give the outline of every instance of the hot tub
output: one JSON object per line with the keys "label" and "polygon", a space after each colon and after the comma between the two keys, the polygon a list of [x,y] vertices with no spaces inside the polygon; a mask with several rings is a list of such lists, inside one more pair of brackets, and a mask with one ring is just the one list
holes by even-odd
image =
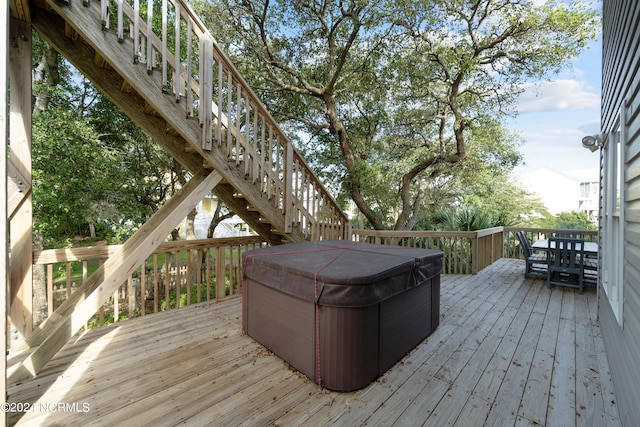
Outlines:
{"label": "hot tub", "polygon": [[244,277],[242,321],[244,332],[321,386],[335,391],[349,391],[362,388],[385,372],[421,341],[435,330],[439,323],[440,279],[443,252],[437,251],[342,241],[322,241],[290,244],[248,251],[243,255]]}

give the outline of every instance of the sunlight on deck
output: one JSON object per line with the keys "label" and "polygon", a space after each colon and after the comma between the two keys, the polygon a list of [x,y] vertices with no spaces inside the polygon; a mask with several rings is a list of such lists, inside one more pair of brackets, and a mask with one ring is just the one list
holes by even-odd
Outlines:
{"label": "sunlight on deck", "polygon": [[34,410],[24,415],[11,413],[10,423],[21,425],[63,424],[192,425],[449,425],[470,426],[493,425],[620,425],[597,317],[597,295],[591,286],[581,296],[575,289],[547,288],[544,280],[523,279],[524,261],[503,259],[476,275],[442,275],[441,323],[437,330],[380,378],[358,392],[340,393],[321,389],[240,331],[241,306],[239,297],[220,303],[200,304],[87,332],[66,345],[37,378],[9,386],[10,402],[34,403]]}

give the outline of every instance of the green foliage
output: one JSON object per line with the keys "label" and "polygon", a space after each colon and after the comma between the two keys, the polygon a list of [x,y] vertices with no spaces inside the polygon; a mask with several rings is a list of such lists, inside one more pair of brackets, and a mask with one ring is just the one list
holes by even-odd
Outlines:
{"label": "green foliage", "polygon": [[93,127],[90,119],[81,117],[66,109],[53,107],[34,117],[33,126],[33,181],[35,229],[45,236],[45,246],[76,235],[89,235],[88,223],[101,220],[94,215],[100,206],[110,201],[112,193],[107,185],[115,180],[113,164],[117,161],[112,151],[103,143]]}
{"label": "green foliage", "polygon": [[475,231],[494,227],[499,225],[500,219],[491,213],[475,207],[465,207],[461,208],[454,208],[444,209],[434,214],[431,221],[437,226],[437,229],[448,231]]}
{"label": "green foliage", "polygon": [[176,163],[165,151],[107,99],[101,96],[87,109],[90,115],[95,118],[95,128],[105,142],[116,154],[118,158],[117,168],[119,173],[118,180],[111,183],[117,193],[118,209],[119,215],[128,221],[121,221],[118,228],[126,233],[131,231],[127,224],[136,226],[145,222],[171,195],[175,191],[180,175],[184,175],[184,171]]}
{"label": "green foliage", "polygon": [[[524,84],[546,79],[568,64],[594,35],[598,17],[581,2],[529,2],[429,0],[336,2],[211,0],[194,2],[194,6],[272,114],[281,122],[321,178],[338,193],[339,202],[355,201],[369,226],[395,228],[433,227],[429,216],[444,206],[458,206],[470,212],[473,207],[491,217],[494,224],[508,225],[537,210],[536,202],[508,179],[509,172],[521,161],[517,136],[505,131],[504,120]],[[166,201],[185,174],[160,148],[65,62],[36,37],[34,44],[34,92],[43,111],[34,117],[34,214],[36,230],[45,236],[45,247],[70,245],[78,235],[115,242],[124,240]],[[161,25],[160,13],[153,13],[153,27]],[[469,217],[465,227],[475,226]]]}
{"label": "green foliage", "polygon": [[[39,73],[42,79],[34,81],[34,89],[38,94],[33,120],[33,173],[34,229],[43,235],[45,247],[68,247],[88,238],[120,244],[154,213],[175,190],[177,176],[184,173],[164,151],[87,81],[81,78],[65,63],[61,62],[57,68]],[[53,72],[61,74],[60,84],[46,77]],[[35,55],[43,50],[41,41]]]}
{"label": "green foliage", "polygon": [[[180,290],[179,306],[182,307],[200,302],[205,301],[207,296],[207,285],[203,283],[199,285],[195,284],[189,285],[189,291],[187,292],[187,286],[182,286]],[[162,311],[177,307],[178,296],[176,288],[172,288],[169,293],[169,302],[168,307],[166,297],[163,295],[159,303],[159,309]],[[210,292],[211,298],[215,298],[215,287],[211,287]],[[200,288],[200,301],[198,301],[198,288]]]}
{"label": "green foliage", "polygon": [[589,218],[585,212],[572,211],[570,212],[562,212],[554,216],[549,215],[545,217],[536,219],[531,222],[533,226],[544,228],[561,229],[590,230],[596,230],[597,226]]}
{"label": "green foliage", "polygon": [[559,229],[567,229],[590,230],[594,230],[598,228],[595,225],[589,218],[587,214],[584,212],[571,211],[573,212],[562,212],[557,215],[558,221],[556,227]]}
{"label": "green foliage", "polygon": [[[112,311],[108,311],[103,314],[103,325],[109,325],[115,323],[115,313]],[[90,329],[100,327],[100,318],[98,314],[95,314],[87,323],[87,328]],[[121,309],[118,313],[118,321],[121,322],[136,316],[130,316],[128,310],[129,309]]]}

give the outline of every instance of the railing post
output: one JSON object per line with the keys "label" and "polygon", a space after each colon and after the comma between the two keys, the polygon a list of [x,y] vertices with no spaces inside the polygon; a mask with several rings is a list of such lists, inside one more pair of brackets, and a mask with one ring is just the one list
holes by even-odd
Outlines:
{"label": "railing post", "polygon": [[494,258],[492,259],[492,263],[496,261],[504,256],[504,248],[502,244],[504,240],[504,229],[500,232],[496,234],[500,237],[496,240],[496,241],[493,246],[494,248]]}
{"label": "railing post", "polygon": [[472,274],[477,274],[478,270],[479,271],[478,267],[479,259],[479,239],[477,231],[472,239],[472,248],[473,246],[472,255]]}
{"label": "railing post", "polygon": [[348,240],[353,240],[355,241],[357,239],[354,239],[352,227],[350,221],[349,222],[348,220],[344,222],[343,227],[343,239]]}

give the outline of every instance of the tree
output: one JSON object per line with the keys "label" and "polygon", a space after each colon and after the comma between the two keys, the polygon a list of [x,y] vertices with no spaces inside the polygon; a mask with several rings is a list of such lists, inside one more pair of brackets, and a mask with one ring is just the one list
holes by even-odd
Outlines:
{"label": "tree", "polygon": [[135,224],[142,224],[186,181],[185,172],[181,165],[169,155],[151,138],[109,100],[100,93],[96,100],[87,110],[87,116],[93,120],[95,130],[100,133],[101,140],[117,154],[118,163],[115,167],[119,175],[115,181],[111,183],[118,195],[113,199],[121,217]]}
{"label": "tree", "polygon": [[35,230],[42,233],[47,247],[58,244],[63,237],[71,239],[76,235],[89,235],[88,223],[95,223],[94,215],[96,208],[95,202],[108,199],[105,186],[105,176],[110,173],[110,166],[114,159],[110,152],[106,149],[88,122],[79,118],[73,111],[51,107],[34,117],[33,126],[33,181]]}
{"label": "tree", "polygon": [[184,176],[184,170],[152,140],[106,98],[86,79],[81,76],[48,45],[35,35],[34,45],[33,169],[34,229],[43,235],[45,247],[68,246],[76,236],[100,238],[120,242],[155,212],[178,187],[177,176]]}
{"label": "tree", "polygon": [[[226,14],[200,4],[205,20],[211,19],[216,38],[234,54],[236,64],[265,101],[269,109],[298,143],[320,175],[353,200],[373,228],[411,228],[419,221],[433,191],[450,178],[453,165],[486,161],[500,163],[514,156],[504,150],[514,146],[513,140],[488,140],[481,137],[486,124],[499,129],[502,115],[509,113],[523,83],[547,78],[562,68],[596,35],[596,15],[581,2],[573,1],[568,4],[552,2],[537,7],[532,1],[486,0],[469,1],[439,0],[407,0],[402,2],[352,1],[273,1],[225,0]],[[484,157],[468,158],[471,149],[489,154]]]}

